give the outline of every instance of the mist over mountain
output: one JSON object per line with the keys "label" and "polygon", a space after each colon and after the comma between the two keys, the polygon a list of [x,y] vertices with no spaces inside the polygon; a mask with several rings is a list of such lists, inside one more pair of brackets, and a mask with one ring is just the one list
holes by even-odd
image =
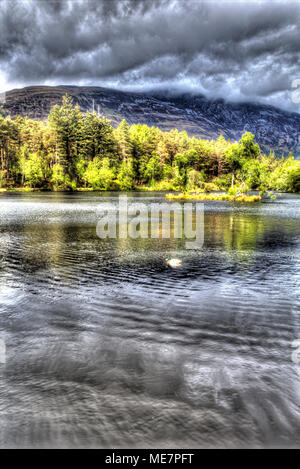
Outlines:
{"label": "mist over mountain", "polygon": [[47,86],[32,86],[7,92],[5,102],[3,106],[5,113],[13,117],[19,115],[41,120],[46,119],[52,106],[61,103],[63,97],[66,93],[73,97],[74,104],[79,104],[83,111],[93,111],[98,112],[111,120],[113,126],[117,126],[120,121],[125,118],[130,124],[139,123],[156,126],[166,131],[176,128],[181,131],[185,130],[190,135],[209,139],[216,138],[222,134],[227,138],[238,140],[245,131],[250,131],[256,135],[256,139],[265,151],[272,150],[278,153],[286,153],[290,151],[296,156],[300,156],[300,115],[278,109],[272,106],[248,103],[230,103],[220,99],[216,100],[210,100],[200,95],[194,95],[187,93],[171,93],[162,89],[145,93],[133,93],[98,87],[60,86],[51,87]]}

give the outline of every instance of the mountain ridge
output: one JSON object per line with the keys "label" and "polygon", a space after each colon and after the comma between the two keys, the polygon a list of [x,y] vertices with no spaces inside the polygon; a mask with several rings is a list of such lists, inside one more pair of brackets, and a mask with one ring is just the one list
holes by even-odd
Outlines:
{"label": "mountain ridge", "polygon": [[295,156],[300,156],[300,114],[285,111],[269,105],[263,105],[255,103],[231,103],[222,99],[210,100],[200,95],[190,95],[186,93],[170,95],[161,91],[129,92],[93,86],[73,86],[69,85],[49,86],[31,86],[6,92],[3,107],[6,114],[15,117],[16,115],[27,116],[34,119],[42,120],[46,119],[52,106],[61,103],[62,98],[67,92],[73,99],[75,104],[79,104],[83,111],[92,110],[98,111],[106,117],[111,120],[113,126],[117,126],[124,117],[131,124],[139,123],[158,126],[163,132],[176,128],[181,131],[185,130],[189,135],[203,138],[216,139],[222,133],[226,139],[239,140],[244,131],[250,131],[256,135],[256,139],[265,151],[273,150],[278,153],[287,153],[291,151]]}

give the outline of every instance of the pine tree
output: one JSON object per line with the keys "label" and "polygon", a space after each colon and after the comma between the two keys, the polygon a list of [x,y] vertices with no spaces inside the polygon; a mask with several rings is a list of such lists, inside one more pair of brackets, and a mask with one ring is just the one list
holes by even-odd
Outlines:
{"label": "pine tree", "polygon": [[132,157],[133,149],[133,147],[130,135],[130,130],[129,125],[125,119],[123,119],[116,130],[115,133],[121,159],[125,161]]}
{"label": "pine tree", "polygon": [[55,141],[55,147],[56,163],[60,163],[64,168],[65,172],[73,176],[75,171],[74,164],[75,160],[79,153],[79,149],[81,141],[82,121],[82,115],[77,104],[74,108],[72,98],[67,95],[63,97],[62,107],[57,105],[51,109],[48,121],[50,129],[53,133]]}

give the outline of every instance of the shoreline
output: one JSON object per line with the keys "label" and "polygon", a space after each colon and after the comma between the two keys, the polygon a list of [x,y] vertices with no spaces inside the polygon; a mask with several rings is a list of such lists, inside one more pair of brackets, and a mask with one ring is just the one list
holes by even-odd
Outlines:
{"label": "shoreline", "polygon": [[[237,197],[229,195],[226,191],[213,191],[204,193],[192,194],[187,194],[176,191],[172,193],[168,190],[159,190],[144,186],[140,188],[139,187],[129,190],[124,191],[118,190],[110,190],[86,188],[78,188],[75,190],[61,189],[63,190],[56,190],[36,188],[0,188],[0,194],[9,193],[29,193],[33,192],[42,193],[68,193],[95,192],[114,192],[118,193],[139,192],[158,192],[166,194],[166,199],[173,200],[171,199],[180,200],[212,200],[217,201],[260,202],[263,198],[262,196],[253,194],[254,195],[247,195],[247,194]],[[290,194],[300,195],[300,192],[271,191],[275,194]],[[241,200],[244,199],[252,199],[254,198],[257,200]],[[266,192],[270,192],[268,189]]]}

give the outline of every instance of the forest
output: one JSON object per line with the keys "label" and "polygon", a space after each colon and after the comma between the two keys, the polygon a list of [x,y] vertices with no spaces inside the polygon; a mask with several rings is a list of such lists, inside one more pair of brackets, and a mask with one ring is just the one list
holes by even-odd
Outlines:
{"label": "forest", "polygon": [[164,133],[158,128],[140,124],[130,125],[124,119],[115,130],[109,121],[102,116],[92,112],[82,113],[79,106],[73,104],[72,98],[66,95],[60,105],[55,105],[51,110],[47,122],[38,121],[18,116],[13,119],[5,116],[0,109],[0,190],[33,190],[114,190],[127,191],[139,189],[192,191],[198,189],[206,191],[225,190],[242,184],[247,190],[300,192],[300,163],[290,154],[277,159],[273,152],[266,154],[262,152],[252,133],[248,132],[244,133],[239,142],[232,142],[221,135],[217,140],[198,139],[176,129]]}

